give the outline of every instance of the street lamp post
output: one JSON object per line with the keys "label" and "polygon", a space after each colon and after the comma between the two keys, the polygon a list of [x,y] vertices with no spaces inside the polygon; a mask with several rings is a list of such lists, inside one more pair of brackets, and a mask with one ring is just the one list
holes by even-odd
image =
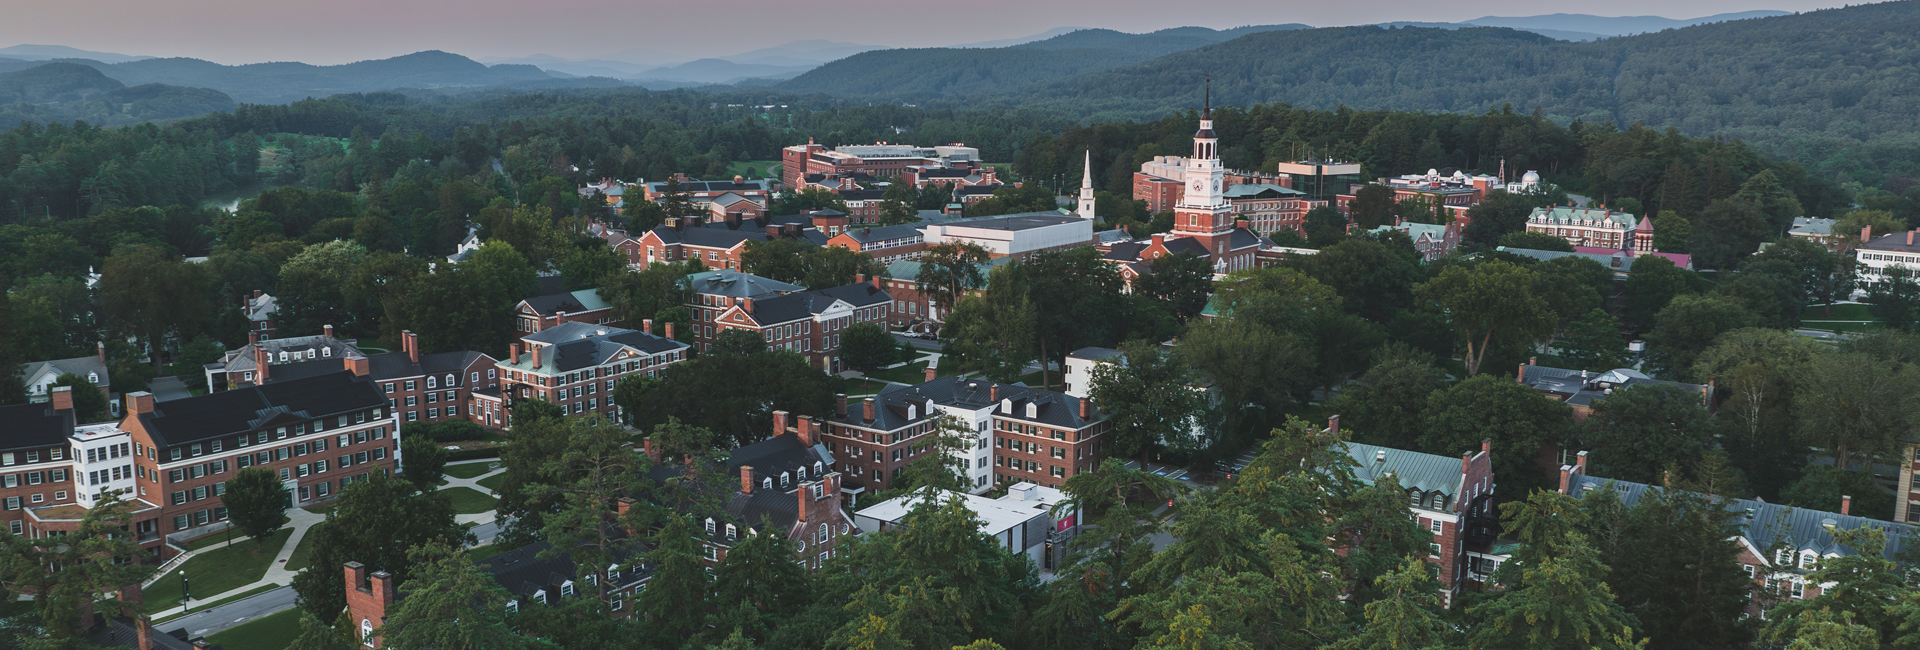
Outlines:
{"label": "street lamp post", "polygon": [[182,582],[183,595],[181,601],[183,609],[183,614],[190,613],[190,586],[189,581],[184,572],[184,567],[177,572]]}

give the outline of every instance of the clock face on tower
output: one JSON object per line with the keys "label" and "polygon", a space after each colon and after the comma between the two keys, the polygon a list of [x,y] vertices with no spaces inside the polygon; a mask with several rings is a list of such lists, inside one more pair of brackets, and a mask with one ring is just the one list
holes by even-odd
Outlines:
{"label": "clock face on tower", "polygon": [[1194,181],[1192,184],[1192,189],[1195,191],[1201,191],[1204,186],[1204,181]]}

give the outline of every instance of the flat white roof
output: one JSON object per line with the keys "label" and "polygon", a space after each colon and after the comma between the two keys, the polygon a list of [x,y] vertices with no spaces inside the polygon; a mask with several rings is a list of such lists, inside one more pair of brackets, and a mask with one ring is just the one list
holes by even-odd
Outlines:
{"label": "flat white roof", "polygon": [[[1067,500],[1067,496],[1060,490],[1023,482],[1009,489],[1008,496],[997,499],[957,492],[939,491],[938,498],[944,499],[950,495],[961,498],[965,506],[980,519],[982,532],[996,536],[1039,516],[1046,515],[1050,508]],[[898,524],[926,496],[923,492],[892,499],[858,511],[855,515]]]}

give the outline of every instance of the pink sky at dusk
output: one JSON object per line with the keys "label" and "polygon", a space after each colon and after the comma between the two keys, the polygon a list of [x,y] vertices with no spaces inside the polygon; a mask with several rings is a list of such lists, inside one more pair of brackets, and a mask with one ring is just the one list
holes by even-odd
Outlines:
{"label": "pink sky at dusk", "polygon": [[1286,0],[1080,0],[972,0],[959,11],[949,3],[912,4],[823,0],[629,1],[589,0],[425,2],[414,0],[335,0],[316,2],[213,0],[99,0],[82,3],[58,0],[10,0],[0,12],[0,45],[48,44],[133,55],[196,57],[226,64],[284,61],[335,64],[437,49],[473,57],[547,55],[585,59],[634,48],[663,51],[690,58],[732,54],[807,38],[896,47],[932,47],[1025,36],[1062,26],[1101,27],[1133,32],[1192,25],[1216,28],[1287,23],[1328,26],[1397,21],[1459,22],[1488,15],[1523,16],[1565,12],[1604,15],[1656,15],[1677,19],[1759,9],[1802,11],[1836,5],[1800,0],[1662,2],[1631,0],[1600,5],[1562,0],[1481,5],[1405,0],[1316,1]]}

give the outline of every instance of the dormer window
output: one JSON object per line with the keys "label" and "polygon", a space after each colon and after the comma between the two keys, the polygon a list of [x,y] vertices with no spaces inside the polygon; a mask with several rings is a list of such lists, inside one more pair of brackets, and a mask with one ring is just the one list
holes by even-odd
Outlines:
{"label": "dormer window", "polygon": [[1801,554],[1800,559],[1799,568],[1811,570],[1819,558],[1818,554],[1811,551],[1806,551]]}
{"label": "dormer window", "polygon": [[726,532],[726,539],[731,542],[737,539],[737,527],[733,524],[727,524],[725,528]]}
{"label": "dormer window", "polygon": [[1004,414],[1012,414],[1013,410],[1012,402],[1010,398],[1006,398],[1001,401],[1001,412]]}
{"label": "dormer window", "polygon": [[428,376],[425,381],[426,388],[431,389],[437,388],[436,378]]}
{"label": "dormer window", "polygon": [[562,583],[561,588],[560,586],[561,595],[565,597],[570,597],[575,595],[574,584],[571,580]]}
{"label": "dormer window", "polygon": [[705,530],[710,536],[716,532],[716,522],[710,518],[705,519]]}
{"label": "dormer window", "polygon": [[279,353],[279,361],[284,362],[288,361],[288,352],[284,350]]}
{"label": "dormer window", "polygon": [[89,372],[88,377],[88,381],[97,385],[99,381],[97,372]]}
{"label": "dormer window", "polygon": [[311,360],[316,358],[316,351],[311,349],[306,352],[306,358]]}
{"label": "dormer window", "polygon": [[450,387],[456,384],[456,374],[447,374],[443,380],[443,384]]}
{"label": "dormer window", "polygon": [[780,485],[783,490],[791,485],[791,477],[789,473],[783,472],[781,476]]}
{"label": "dormer window", "polygon": [[1030,419],[1037,419],[1037,403],[1029,402],[1026,406],[1026,417]]}
{"label": "dormer window", "polygon": [[771,489],[773,486],[771,477],[767,478],[762,478],[762,489]]}
{"label": "dormer window", "polygon": [[1775,567],[1787,567],[1792,565],[1792,551],[1785,549],[1777,550],[1774,560]]}
{"label": "dormer window", "polygon": [[324,357],[331,358],[331,348],[323,348],[321,351],[321,355]]}
{"label": "dormer window", "polygon": [[815,462],[813,470],[815,476],[818,477],[823,475],[823,464],[820,462]]}
{"label": "dormer window", "polygon": [[533,600],[542,604],[546,604],[547,600],[545,591],[537,591],[532,594]]}

